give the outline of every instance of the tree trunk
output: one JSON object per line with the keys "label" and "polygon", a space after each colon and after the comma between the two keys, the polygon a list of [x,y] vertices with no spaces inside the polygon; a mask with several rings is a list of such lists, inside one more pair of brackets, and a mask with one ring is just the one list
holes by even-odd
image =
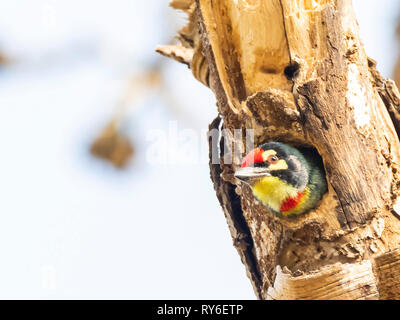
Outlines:
{"label": "tree trunk", "polygon": [[[223,143],[218,147],[210,136],[210,160],[217,151],[221,159],[220,163],[210,162],[211,174],[217,195],[224,211],[236,247],[259,299],[400,299],[400,213],[396,205],[400,187],[400,148],[398,136],[400,132],[400,96],[393,81],[381,78],[374,61],[368,58],[359,37],[357,24],[350,0],[172,0],[171,5],[188,13],[190,23],[180,31],[181,44],[177,46],[160,46],[157,51],[188,65],[196,78],[212,89],[216,96],[220,116],[211,123],[210,129],[221,132]],[[245,150],[246,138],[233,135],[235,129],[254,129],[254,144],[275,141],[315,148],[323,159],[329,190],[315,210],[294,219],[276,217],[255,200],[250,189],[235,179],[233,173],[238,168]],[[232,164],[224,162],[223,155],[237,145],[241,153],[233,153]],[[227,129],[233,134],[222,134]]]}

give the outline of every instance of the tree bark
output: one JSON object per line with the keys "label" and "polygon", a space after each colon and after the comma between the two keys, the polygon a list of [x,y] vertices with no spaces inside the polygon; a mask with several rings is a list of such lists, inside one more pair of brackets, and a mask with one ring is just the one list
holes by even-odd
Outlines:
{"label": "tree bark", "polygon": [[[220,147],[210,140],[210,156],[218,152],[221,162],[210,161],[211,176],[217,195],[225,214],[236,247],[259,299],[400,299],[400,222],[397,204],[400,182],[399,168],[400,96],[393,81],[381,78],[374,61],[368,58],[359,37],[357,24],[350,0],[173,0],[170,5],[188,13],[190,23],[179,32],[180,46],[160,46],[157,51],[188,65],[196,78],[209,87],[216,94],[219,116],[209,127],[215,131],[254,129],[254,141],[256,145],[269,141],[279,141],[297,146],[316,148],[323,160],[329,189],[318,208],[296,219],[278,218],[255,200],[250,189],[235,179],[233,173],[238,168],[245,149],[246,139],[224,134]],[[242,154],[233,152],[233,163],[224,163],[223,154],[237,145]]]}

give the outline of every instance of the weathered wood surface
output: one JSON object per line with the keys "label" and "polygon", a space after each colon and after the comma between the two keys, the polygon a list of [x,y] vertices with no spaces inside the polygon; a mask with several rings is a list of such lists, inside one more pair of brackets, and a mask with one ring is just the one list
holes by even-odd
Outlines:
{"label": "weathered wood surface", "polygon": [[[241,161],[240,156],[233,157],[233,163],[211,164],[211,176],[233,238],[259,299],[311,299],[315,298],[354,299],[400,298],[400,291],[384,289],[386,273],[383,261],[375,258],[400,247],[400,222],[395,206],[400,187],[399,168],[400,96],[393,82],[380,76],[375,63],[367,57],[358,33],[358,25],[349,0],[272,0],[268,1],[246,0],[173,0],[171,6],[187,11],[190,23],[180,31],[181,46],[194,53],[191,57],[183,59],[197,78],[215,93],[220,116],[212,125],[220,130],[254,129],[256,145],[266,141],[280,141],[299,146],[314,147],[323,158],[329,189],[318,208],[297,219],[284,219],[276,217],[256,201],[248,187],[242,185],[232,176]],[[329,281],[334,277],[339,287],[321,286],[320,294],[313,294],[314,283]],[[230,146],[234,142],[243,157],[245,141],[233,141],[233,135],[224,135],[225,145]],[[162,53],[172,57],[181,55],[182,48],[169,48]],[[392,276],[400,268],[396,261],[390,261]],[[221,157],[225,150],[215,150]],[[340,278],[346,279],[343,285]]]}

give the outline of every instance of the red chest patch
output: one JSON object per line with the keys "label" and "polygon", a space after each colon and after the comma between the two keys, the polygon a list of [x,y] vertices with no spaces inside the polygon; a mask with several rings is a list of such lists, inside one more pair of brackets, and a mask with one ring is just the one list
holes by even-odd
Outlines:
{"label": "red chest patch", "polygon": [[304,195],[304,192],[300,192],[294,197],[292,197],[285,200],[282,204],[280,208],[281,212],[285,212],[295,208],[300,202],[302,199]]}

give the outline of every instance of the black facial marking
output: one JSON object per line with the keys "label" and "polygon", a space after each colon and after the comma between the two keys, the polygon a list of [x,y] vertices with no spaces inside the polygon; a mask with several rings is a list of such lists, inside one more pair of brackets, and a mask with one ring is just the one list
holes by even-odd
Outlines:
{"label": "black facial marking", "polygon": [[268,167],[268,163],[264,162],[260,163],[255,163],[250,166],[257,167]]}
{"label": "black facial marking", "polygon": [[278,177],[281,180],[297,188],[301,186],[301,185],[298,180],[297,173],[289,170],[273,170],[275,171],[271,171],[271,175],[274,176]]}
{"label": "black facial marking", "polygon": [[286,152],[284,148],[281,143],[274,142],[271,142],[263,144],[259,147],[261,148],[265,151],[270,150],[275,150],[277,155],[280,159],[282,159],[286,158],[288,154]]}
{"label": "black facial marking", "polygon": [[[308,183],[309,179],[309,173],[308,175],[309,168],[305,166],[306,161],[300,152],[296,149],[278,142],[271,142],[263,144],[259,147],[266,151],[269,150],[275,150],[278,158],[284,160],[288,164],[288,169],[282,170],[271,170],[270,174],[279,178],[283,181],[297,188],[305,187]],[[268,163],[259,163],[254,166],[261,167],[268,167]]]}

